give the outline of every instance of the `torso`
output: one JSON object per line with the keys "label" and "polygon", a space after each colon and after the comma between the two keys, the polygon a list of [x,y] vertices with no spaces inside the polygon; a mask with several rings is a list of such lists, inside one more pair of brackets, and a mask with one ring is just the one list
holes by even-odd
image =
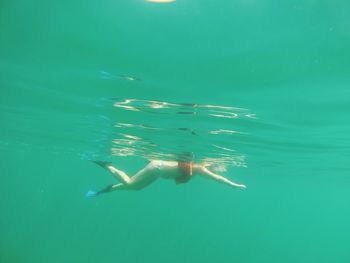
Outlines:
{"label": "torso", "polygon": [[165,179],[173,179],[178,177],[179,176],[180,176],[178,169],[178,163],[175,161],[167,161],[155,160],[157,161],[152,161],[156,166],[159,171],[159,176]]}
{"label": "torso", "polygon": [[193,162],[187,162],[167,161],[156,160],[152,162],[155,168],[159,169],[159,176],[165,179],[173,179],[177,180],[177,183],[182,183],[187,182],[189,178],[193,176],[195,166],[191,163]]}

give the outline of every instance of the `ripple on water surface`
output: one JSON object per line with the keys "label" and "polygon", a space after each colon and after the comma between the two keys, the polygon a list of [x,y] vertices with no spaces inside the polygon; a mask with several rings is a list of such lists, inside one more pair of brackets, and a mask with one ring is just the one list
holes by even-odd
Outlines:
{"label": "ripple on water surface", "polygon": [[115,156],[140,156],[147,159],[175,159],[185,152],[190,152],[194,153],[196,161],[202,161],[224,167],[231,165],[238,166],[246,166],[245,158],[245,154],[236,147],[240,138],[249,136],[247,125],[256,119],[256,116],[247,109],[235,107],[189,103],[172,103],[163,101],[134,99],[126,99],[112,98],[113,109],[108,117],[112,123],[111,153]]}

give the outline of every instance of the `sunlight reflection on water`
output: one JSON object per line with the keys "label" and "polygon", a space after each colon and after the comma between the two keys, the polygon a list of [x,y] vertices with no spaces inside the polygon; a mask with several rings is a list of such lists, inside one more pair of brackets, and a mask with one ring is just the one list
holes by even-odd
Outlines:
{"label": "sunlight reflection on water", "polygon": [[172,103],[163,101],[136,99],[121,99],[113,98],[114,114],[110,117],[112,121],[113,131],[111,149],[112,156],[140,156],[147,159],[175,159],[184,152],[191,152],[195,154],[196,161],[201,161],[210,165],[214,164],[222,170],[227,166],[246,166],[245,158],[245,154],[238,151],[235,146],[238,136],[249,136],[244,123],[255,120],[256,116],[247,109],[235,107],[189,103]]}

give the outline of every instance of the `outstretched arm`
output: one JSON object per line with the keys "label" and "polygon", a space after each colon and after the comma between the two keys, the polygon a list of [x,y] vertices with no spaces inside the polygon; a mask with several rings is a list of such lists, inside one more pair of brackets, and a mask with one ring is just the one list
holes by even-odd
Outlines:
{"label": "outstretched arm", "polygon": [[218,182],[223,183],[230,185],[234,187],[241,188],[246,188],[246,186],[242,184],[238,184],[220,175],[214,173],[207,169],[206,167],[202,166],[199,169],[199,174],[206,177],[210,178]]}

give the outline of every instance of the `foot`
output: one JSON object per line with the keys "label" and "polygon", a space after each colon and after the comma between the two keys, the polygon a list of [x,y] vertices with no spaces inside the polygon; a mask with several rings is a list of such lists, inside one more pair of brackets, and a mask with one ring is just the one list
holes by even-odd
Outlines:
{"label": "foot", "polygon": [[96,160],[91,161],[93,162],[100,166],[104,168],[112,164],[112,162],[102,161]]}

